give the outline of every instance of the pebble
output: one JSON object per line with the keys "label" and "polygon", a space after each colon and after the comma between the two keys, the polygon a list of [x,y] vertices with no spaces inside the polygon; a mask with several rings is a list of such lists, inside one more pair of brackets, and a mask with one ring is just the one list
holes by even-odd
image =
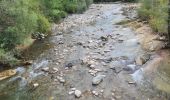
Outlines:
{"label": "pebble", "polygon": [[92,91],[92,93],[94,96],[98,96],[100,94],[98,92],[94,91]]}
{"label": "pebble", "polygon": [[61,77],[57,76],[57,80],[58,79],[60,83],[65,83],[65,79],[64,79]]}
{"label": "pebble", "polygon": [[39,84],[38,83],[34,83],[33,86],[35,88],[39,86]]}
{"label": "pebble", "polygon": [[105,92],[103,91],[105,90],[100,90],[101,93]]}
{"label": "pebble", "polygon": [[115,93],[112,93],[112,96],[115,96]]}
{"label": "pebble", "polygon": [[71,91],[67,94],[71,95],[74,94],[75,91]]}
{"label": "pebble", "polygon": [[83,93],[79,90],[75,90],[74,95],[75,93],[75,97],[80,98],[82,94]]}
{"label": "pebble", "polygon": [[55,72],[58,72],[59,71],[58,68],[53,68],[54,73]]}
{"label": "pebble", "polygon": [[73,66],[73,63],[69,63],[64,66],[70,68]]}
{"label": "pebble", "polygon": [[95,65],[90,65],[89,68],[93,69],[94,67],[95,69]]}

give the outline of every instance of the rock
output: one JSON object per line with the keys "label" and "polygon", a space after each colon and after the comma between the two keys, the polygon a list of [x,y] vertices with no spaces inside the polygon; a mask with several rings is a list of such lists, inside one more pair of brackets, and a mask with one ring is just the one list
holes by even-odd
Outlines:
{"label": "rock", "polygon": [[108,38],[104,36],[102,36],[99,38],[103,41],[108,41]]}
{"label": "rock", "polygon": [[45,67],[41,69],[43,70],[41,71],[48,72],[49,71],[49,67]]}
{"label": "rock", "polygon": [[133,72],[137,69],[136,66],[137,65],[131,64],[129,65],[127,65],[127,66],[123,68],[123,70]]}
{"label": "rock", "polygon": [[88,43],[92,43],[93,41],[94,40],[89,40]]}
{"label": "rock", "polygon": [[102,79],[107,75],[97,75],[97,76],[93,78],[92,83],[93,85],[97,85],[104,80]]}
{"label": "rock", "polygon": [[95,76],[98,71],[93,70],[89,70],[89,72],[91,75]]}
{"label": "rock", "polygon": [[73,63],[69,63],[64,66],[70,68],[73,66]]}
{"label": "rock", "polygon": [[150,58],[150,55],[148,54],[145,54],[141,55],[137,57],[136,56],[135,63],[136,61],[136,65],[142,65],[146,63]]}
{"label": "rock", "polygon": [[31,60],[29,61],[21,62],[21,65],[25,66],[32,65],[33,61]]}
{"label": "rock", "polygon": [[125,40],[123,40],[119,39],[118,42],[121,43]]}
{"label": "rock", "polygon": [[79,90],[75,90],[74,95],[75,93],[75,97],[80,98],[82,94],[83,93]]}
{"label": "rock", "polygon": [[9,69],[11,70],[7,70],[0,72],[0,81],[6,79],[15,75],[16,75],[17,71],[15,70]]}
{"label": "rock", "polygon": [[61,83],[65,83],[65,79],[64,79],[61,77],[57,76],[58,81]]}
{"label": "rock", "polygon": [[58,44],[64,44],[64,42],[63,41],[59,41]]}
{"label": "rock", "polygon": [[80,46],[84,44],[82,42],[78,42],[77,45],[81,45]]}
{"label": "rock", "polygon": [[136,82],[134,82],[130,81],[130,82],[127,83],[129,84],[136,84]]}
{"label": "rock", "polygon": [[115,96],[115,93],[111,93],[112,96]]}
{"label": "rock", "polygon": [[87,67],[91,68],[89,69],[94,69],[95,67],[96,66],[92,64],[88,64]]}
{"label": "rock", "polygon": [[109,63],[114,60],[113,59],[111,56],[110,58],[104,59],[104,60],[105,63]]}
{"label": "rock", "polygon": [[58,68],[53,68],[54,73],[55,72],[58,72],[59,71]]}
{"label": "rock", "polygon": [[34,83],[33,86],[35,88],[36,88],[40,85],[38,83]]}
{"label": "rock", "polygon": [[71,91],[67,94],[71,95],[74,94],[75,91]]}
{"label": "rock", "polygon": [[98,96],[100,94],[98,92],[94,91],[92,91],[92,93],[94,96]]}

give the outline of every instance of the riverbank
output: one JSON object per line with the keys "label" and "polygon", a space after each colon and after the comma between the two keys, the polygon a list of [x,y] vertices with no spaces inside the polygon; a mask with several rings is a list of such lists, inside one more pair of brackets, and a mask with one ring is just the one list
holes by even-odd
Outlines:
{"label": "riverbank", "polygon": [[[157,32],[156,32],[150,27],[146,21],[142,21],[139,19],[135,19],[137,20],[129,21],[131,20],[126,20],[119,23],[119,24],[123,24],[132,28],[136,33],[138,40],[139,38],[139,43],[141,46],[146,52],[146,53],[150,54],[150,57],[140,69],[140,70],[133,74],[135,80],[139,82],[140,83],[144,82],[144,84],[148,84],[146,86],[146,88],[148,88],[147,86],[153,87],[155,90],[156,91],[162,91],[164,92],[159,94],[168,98],[169,98],[170,90],[170,84],[169,86],[170,81],[169,74],[170,76],[169,68],[169,64],[170,54],[169,49],[164,49],[166,48],[167,40],[166,36]],[[129,8],[137,8],[139,7],[135,5],[131,5],[133,6]],[[125,10],[126,14],[128,11],[133,12],[127,8],[125,8],[126,12]],[[136,9],[131,9],[134,10]],[[141,71],[142,69],[142,73]]]}

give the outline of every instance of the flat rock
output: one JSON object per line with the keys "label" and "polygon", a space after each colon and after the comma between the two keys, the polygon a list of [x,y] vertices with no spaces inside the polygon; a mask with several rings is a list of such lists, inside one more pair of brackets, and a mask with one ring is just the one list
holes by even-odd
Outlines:
{"label": "flat rock", "polygon": [[104,78],[106,75],[97,75],[97,76],[93,78],[92,83],[93,85],[97,85],[102,82]]}

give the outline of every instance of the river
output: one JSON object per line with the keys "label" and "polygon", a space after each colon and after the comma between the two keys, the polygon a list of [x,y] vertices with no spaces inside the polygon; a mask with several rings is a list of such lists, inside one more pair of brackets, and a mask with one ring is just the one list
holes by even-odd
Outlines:
{"label": "river", "polygon": [[[25,59],[29,60],[33,60],[33,64],[30,66],[20,66],[16,68],[17,72],[17,75],[5,80],[0,82],[0,100],[75,100],[76,98],[74,93],[70,93],[76,89],[81,91],[81,96],[77,99],[84,100],[169,100],[168,94],[169,90],[164,87],[165,85],[161,78],[158,78],[157,74],[152,76],[151,78],[151,74],[144,75],[147,70],[144,68],[135,64],[135,57],[141,54],[147,53],[142,49],[137,36],[134,30],[127,26],[123,25],[119,25],[116,23],[126,20],[131,20],[135,19],[135,15],[131,16],[124,15],[123,8],[131,5],[132,4],[114,3],[109,4],[92,4],[88,10],[82,14],[75,14],[71,15],[64,19],[61,23],[57,24],[52,27],[52,34],[44,40],[35,42],[31,47],[24,52]],[[99,75],[103,75],[105,76],[98,85],[92,85],[92,81],[94,77]],[[164,63],[160,65],[165,67],[160,68],[160,73],[165,72],[165,70],[170,70],[167,66],[170,66]],[[170,88],[168,83],[166,86]],[[150,77],[146,79],[145,77]],[[151,80],[155,80],[151,82]]]}

